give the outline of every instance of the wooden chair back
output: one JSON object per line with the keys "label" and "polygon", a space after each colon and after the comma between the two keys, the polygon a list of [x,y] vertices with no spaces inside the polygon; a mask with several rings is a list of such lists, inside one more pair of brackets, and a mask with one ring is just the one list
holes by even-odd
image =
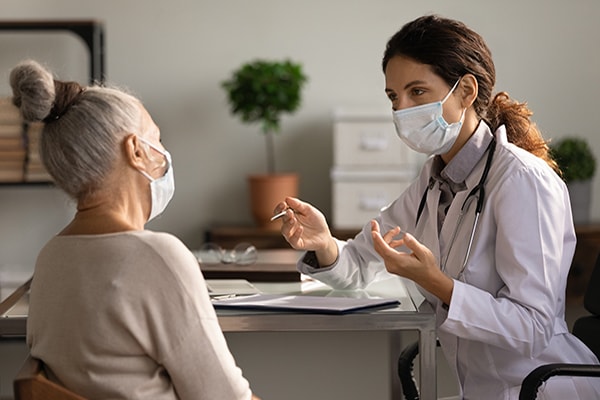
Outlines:
{"label": "wooden chair back", "polygon": [[43,364],[40,360],[36,359],[29,355],[13,381],[13,387],[15,400],[86,400],[86,399],[72,392],[60,385],[49,380],[46,375],[43,368]]}

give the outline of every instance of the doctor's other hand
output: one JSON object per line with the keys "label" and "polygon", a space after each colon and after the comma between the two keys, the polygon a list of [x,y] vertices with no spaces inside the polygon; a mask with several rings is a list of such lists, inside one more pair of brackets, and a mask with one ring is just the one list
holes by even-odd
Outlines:
{"label": "doctor's other hand", "polygon": [[[450,300],[454,284],[453,280],[447,276],[441,271],[437,260],[433,253],[425,246],[418,241],[411,235],[405,232],[402,239],[394,239],[400,232],[400,228],[397,227],[383,234],[381,233],[379,225],[376,220],[371,220],[371,232],[374,249],[382,258],[388,272],[407,278],[415,282],[428,291],[439,298],[447,304],[450,304]],[[410,253],[397,250],[395,248],[403,245],[409,249]]]}
{"label": "doctor's other hand", "polygon": [[321,266],[333,264],[337,257],[337,245],[331,233],[325,217],[319,210],[310,204],[293,197],[287,197],[285,200],[277,205],[274,211],[277,213],[287,209],[286,214],[282,217],[283,221],[281,232],[284,237],[294,249],[301,250],[315,251],[317,258]]}

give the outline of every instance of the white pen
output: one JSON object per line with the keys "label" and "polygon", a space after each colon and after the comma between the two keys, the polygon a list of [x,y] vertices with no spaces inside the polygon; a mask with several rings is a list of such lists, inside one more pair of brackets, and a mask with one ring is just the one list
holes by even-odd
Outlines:
{"label": "white pen", "polygon": [[224,294],[226,295],[222,295],[212,296],[211,299],[212,301],[216,301],[220,300],[229,299],[237,297],[237,295],[235,294]]}
{"label": "white pen", "polygon": [[282,211],[278,213],[271,217],[270,221],[274,221],[282,217],[286,214],[287,210],[291,210],[291,208],[287,208]]}

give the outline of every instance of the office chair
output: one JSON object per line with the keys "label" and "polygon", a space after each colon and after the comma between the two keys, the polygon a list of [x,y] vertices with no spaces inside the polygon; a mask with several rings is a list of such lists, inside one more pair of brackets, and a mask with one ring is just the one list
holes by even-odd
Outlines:
{"label": "office chair", "polygon": [[[593,315],[580,317],[573,325],[573,334],[586,344],[600,360],[600,253],[596,260],[595,265],[584,296],[584,308]],[[550,378],[557,375],[600,377],[600,365],[556,363],[539,366],[529,373],[522,382],[519,400],[534,400],[541,385]],[[413,372],[413,363],[419,351],[418,342],[414,342],[403,349],[398,361],[398,375],[401,383],[402,391],[406,400],[419,400],[419,394]]]}
{"label": "office chair", "polygon": [[[596,260],[595,265],[584,296],[584,308],[593,315],[580,317],[575,321],[572,333],[588,346],[600,360],[600,253]],[[539,366],[528,374],[523,381],[520,392],[519,400],[534,400],[537,396],[537,392],[540,386],[547,380],[554,376],[583,376],[600,378],[600,364],[579,364],[555,363]]]}
{"label": "office chair", "polygon": [[414,361],[419,352],[419,342],[416,341],[405,347],[401,353],[398,360],[398,374],[401,384],[403,396],[407,400],[419,400],[419,394],[413,371]]}
{"label": "office chair", "polygon": [[29,355],[13,381],[13,387],[15,400],[86,400],[86,399],[49,380],[45,374],[41,360],[36,359]]}

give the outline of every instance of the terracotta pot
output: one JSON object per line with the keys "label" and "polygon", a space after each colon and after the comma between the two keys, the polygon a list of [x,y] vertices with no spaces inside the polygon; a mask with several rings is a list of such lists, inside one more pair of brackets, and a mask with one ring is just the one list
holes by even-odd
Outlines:
{"label": "terracotta pot", "polygon": [[298,186],[299,178],[297,174],[290,174],[280,174],[252,175],[248,176],[248,180],[250,193],[251,211],[253,218],[258,226],[265,229],[276,230],[280,229],[280,222],[271,222],[270,219],[277,204],[282,201],[288,196],[298,197]]}

